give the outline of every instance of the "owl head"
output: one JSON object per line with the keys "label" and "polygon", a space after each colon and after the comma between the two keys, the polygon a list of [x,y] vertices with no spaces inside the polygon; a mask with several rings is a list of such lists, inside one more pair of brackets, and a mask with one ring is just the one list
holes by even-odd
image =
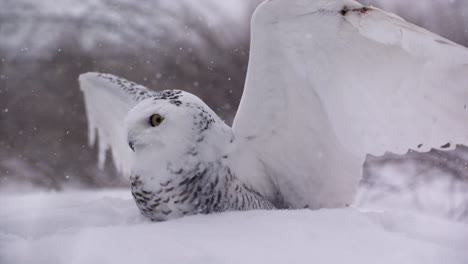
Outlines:
{"label": "owl head", "polygon": [[181,159],[185,156],[195,156],[199,159],[208,160],[213,160],[225,155],[227,147],[233,138],[232,129],[225,124],[201,99],[187,92],[176,90],[166,90],[155,96],[142,101],[129,112],[126,119],[127,135],[129,147],[134,151],[136,155],[154,162],[164,160],[172,161]]}

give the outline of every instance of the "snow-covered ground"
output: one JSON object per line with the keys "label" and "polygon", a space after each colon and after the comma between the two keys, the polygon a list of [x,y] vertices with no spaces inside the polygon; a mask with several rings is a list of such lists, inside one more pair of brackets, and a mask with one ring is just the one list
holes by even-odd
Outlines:
{"label": "snow-covered ground", "polygon": [[468,225],[438,218],[399,212],[361,212],[353,208],[315,211],[303,210],[233,212],[221,214],[192,216],[168,222],[152,223],[140,216],[128,190],[116,191],[74,192],[43,194],[30,194],[18,196],[0,195],[0,263],[204,263],[360,263],[406,263],[410,264],[423,263],[468,264]]}

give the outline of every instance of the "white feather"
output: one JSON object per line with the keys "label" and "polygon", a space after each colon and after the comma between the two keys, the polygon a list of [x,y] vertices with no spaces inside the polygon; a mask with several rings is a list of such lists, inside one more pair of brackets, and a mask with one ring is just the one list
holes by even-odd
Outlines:
{"label": "white feather", "polygon": [[[356,185],[361,176],[362,164],[367,154],[379,155],[387,151],[402,154],[411,149],[426,151],[435,148],[451,149],[457,144],[468,144],[468,109],[468,49],[407,22],[398,17],[375,8],[362,9],[363,5],[351,0],[270,0],[263,3],[255,12],[252,23],[252,39],[248,74],[243,96],[233,127],[235,136],[240,142],[242,151],[254,152],[259,162],[250,162],[264,165],[262,173],[249,173],[264,178],[253,181],[273,182],[285,200],[295,207],[307,205],[314,207],[340,206],[352,202]],[[248,164],[241,157],[237,164]]]}
{"label": "white feather", "polygon": [[94,145],[96,140],[96,130],[99,137],[99,144],[98,165],[103,168],[106,157],[106,151],[110,148],[114,163],[117,169],[125,175],[128,176],[131,170],[133,153],[129,147],[127,139],[125,121],[126,116],[130,109],[134,107],[137,103],[153,92],[144,87],[109,74],[90,73],[80,75],[79,80],[81,89],[84,95],[88,123],[89,141],[90,145]]}

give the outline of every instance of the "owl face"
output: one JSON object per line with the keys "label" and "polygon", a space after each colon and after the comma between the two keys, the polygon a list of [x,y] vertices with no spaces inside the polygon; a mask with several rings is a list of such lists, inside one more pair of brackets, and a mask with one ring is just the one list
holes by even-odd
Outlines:
{"label": "owl face", "polygon": [[183,140],[188,136],[187,129],[190,129],[190,116],[182,109],[165,101],[157,101],[149,99],[142,102],[129,112],[127,119],[128,142],[130,147],[135,152],[142,151],[149,147],[153,149],[163,149],[170,145],[176,144]]}
{"label": "owl face", "polygon": [[223,143],[230,142],[232,135],[232,130],[205,104],[197,97],[189,93],[175,90],[177,91],[164,91],[158,96],[144,100],[134,107],[128,114],[125,122],[127,127],[128,142],[129,146],[135,153],[150,152],[153,156],[159,153],[167,156],[184,154],[203,146],[209,149],[203,153],[210,153],[210,148],[217,148],[217,143]]}

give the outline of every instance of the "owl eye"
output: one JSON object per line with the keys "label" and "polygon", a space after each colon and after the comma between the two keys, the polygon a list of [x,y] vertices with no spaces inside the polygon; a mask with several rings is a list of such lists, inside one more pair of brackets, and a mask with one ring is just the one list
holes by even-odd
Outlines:
{"label": "owl eye", "polygon": [[154,115],[151,115],[149,119],[150,123],[151,126],[154,127],[158,126],[162,123],[164,119],[161,115],[157,114],[152,114]]}

